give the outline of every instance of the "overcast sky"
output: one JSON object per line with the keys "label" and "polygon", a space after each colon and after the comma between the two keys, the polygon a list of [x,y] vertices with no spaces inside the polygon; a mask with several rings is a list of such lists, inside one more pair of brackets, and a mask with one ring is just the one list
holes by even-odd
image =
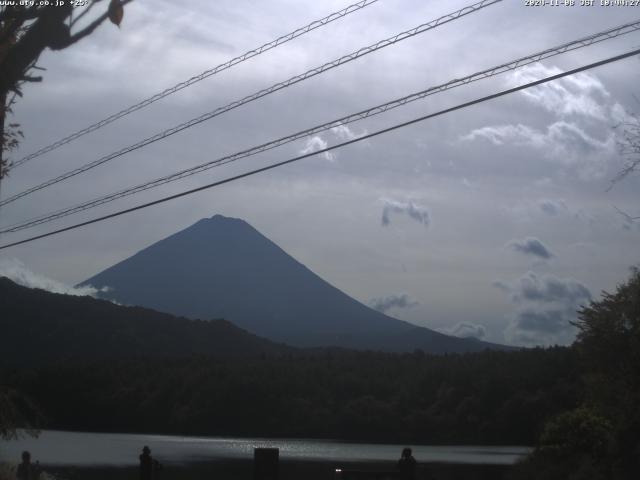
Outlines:
{"label": "overcast sky", "polygon": [[[613,128],[640,110],[640,59],[636,57],[472,107],[294,164],[130,215],[0,252],[0,271],[60,292],[204,217],[220,214],[243,218],[301,262],[351,296],[390,315],[448,333],[519,345],[570,343],[575,333],[568,324],[578,307],[627,279],[629,268],[640,260],[640,224],[628,221],[614,209],[640,216],[639,176],[630,176],[607,192],[611,180],[625,163],[616,146],[621,130]],[[0,209],[0,225],[8,225],[249,147],[456,78],[639,18],[640,7],[527,7],[524,0],[508,0],[271,95]],[[349,4],[349,0],[206,1],[138,0],[127,6],[121,29],[107,23],[80,44],[64,51],[42,55],[44,82],[26,86],[13,116],[26,135],[14,160],[127,106]],[[15,170],[2,185],[3,198],[153,134],[365,46],[465,6],[465,1],[381,0],[363,10],[197,84]],[[377,117],[177,182],[53,223],[0,238],[2,244],[153,199],[335,143],[497,91],[640,47],[640,33],[634,33],[420,101]]]}

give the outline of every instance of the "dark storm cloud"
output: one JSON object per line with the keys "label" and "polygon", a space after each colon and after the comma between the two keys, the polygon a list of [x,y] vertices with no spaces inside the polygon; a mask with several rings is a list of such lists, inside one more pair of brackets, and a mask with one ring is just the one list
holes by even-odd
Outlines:
{"label": "dark storm cloud", "polygon": [[509,285],[502,281],[494,281],[491,285],[502,291],[507,293],[511,292],[511,289]]}
{"label": "dark storm cloud", "polygon": [[555,334],[565,329],[568,322],[567,311],[560,309],[540,310],[540,311],[530,308],[517,312],[516,322],[519,329],[525,332],[543,332]]}
{"label": "dark storm cloud", "polygon": [[484,339],[487,333],[486,329],[483,325],[477,324],[470,322],[461,322],[449,328],[438,330],[442,333],[462,338],[474,338],[479,340]]}
{"label": "dark storm cloud", "polygon": [[370,301],[370,306],[374,309],[383,313],[385,313],[394,308],[408,308],[419,305],[419,303],[411,298],[408,294],[394,294],[385,297],[375,298]]}
{"label": "dark storm cloud", "polygon": [[387,199],[384,200],[384,204],[381,221],[383,226],[388,226],[391,222],[390,218],[391,214],[405,214],[415,221],[422,224],[427,228],[430,224],[430,215],[428,210],[426,207],[418,205],[413,202],[401,202]]}
{"label": "dark storm cloud", "polygon": [[510,316],[509,323],[505,331],[505,338],[512,343],[524,345],[536,345],[565,344],[571,342],[575,335],[575,328],[570,324],[577,319],[577,311],[593,299],[589,289],[583,284],[571,278],[560,278],[553,275],[539,275],[530,271],[512,285],[508,285],[503,282],[494,282],[494,286],[510,294],[510,299],[515,307],[515,311]]}
{"label": "dark storm cloud", "polygon": [[541,199],[538,203],[540,210],[544,213],[550,216],[556,216],[568,210],[566,204],[562,201],[550,199]]}
{"label": "dark storm cloud", "polygon": [[520,253],[537,257],[544,259],[549,259],[554,256],[551,252],[539,239],[532,237],[528,237],[523,239],[514,239],[507,244],[508,247]]}
{"label": "dark storm cloud", "polygon": [[561,279],[551,275],[539,277],[534,272],[528,272],[528,274],[522,277],[519,282],[518,287],[514,295],[514,300],[519,301],[530,301],[547,303],[556,301],[567,302],[576,305],[580,304],[584,301],[588,301],[592,298],[589,289],[581,283],[570,279]]}

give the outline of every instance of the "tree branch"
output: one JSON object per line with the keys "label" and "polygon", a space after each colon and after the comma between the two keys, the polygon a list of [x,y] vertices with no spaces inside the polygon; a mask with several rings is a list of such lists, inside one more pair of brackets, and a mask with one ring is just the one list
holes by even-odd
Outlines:
{"label": "tree branch", "polygon": [[33,65],[43,50],[48,47],[59,45],[64,39],[64,32],[60,32],[60,27],[66,27],[63,20],[69,15],[70,4],[66,6],[50,6],[43,8],[38,18],[8,51],[2,61],[2,67],[0,71],[0,93],[5,93],[9,91],[16,91],[17,84],[27,71],[29,66]]}
{"label": "tree branch", "polygon": [[[70,36],[67,42],[65,42],[63,48],[65,48],[72,44],[89,35],[108,18],[108,11],[103,14],[97,18],[90,24],[82,30]],[[123,6],[129,3],[134,0],[124,0],[121,2]]]}
{"label": "tree branch", "polygon": [[618,149],[620,154],[630,158],[626,166],[615,175],[606,191],[610,191],[619,182],[640,168],[640,121],[636,115],[632,115],[635,121],[629,122],[622,122],[618,127],[622,128],[622,139],[618,141]]}
{"label": "tree branch", "polygon": [[39,17],[40,12],[35,4],[30,7],[16,10],[15,8],[8,8],[8,7],[4,10],[0,11],[0,22],[8,20],[18,20],[22,22],[29,20],[33,20]]}
{"label": "tree branch", "polygon": [[26,75],[21,78],[21,81],[30,82],[40,82],[44,79],[43,78],[42,76],[32,76]]}
{"label": "tree branch", "polygon": [[70,23],[71,28],[72,27],[81,19],[88,13],[90,12],[94,5],[95,6],[97,2],[94,0],[92,0],[90,4]]}
{"label": "tree branch", "polygon": [[0,36],[0,44],[5,44],[16,38],[17,34],[24,23],[24,21],[19,19],[12,18],[10,19],[0,20],[2,26],[2,30]]}

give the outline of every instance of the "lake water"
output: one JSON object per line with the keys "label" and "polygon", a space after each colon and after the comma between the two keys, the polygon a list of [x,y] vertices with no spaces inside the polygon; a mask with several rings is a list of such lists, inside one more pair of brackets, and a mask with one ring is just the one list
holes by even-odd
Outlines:
{"label": "lake water", "polygon": [[[253,459],[253,448],[260,447],[280,448],[280,460],[336,462],[336,466],[341,462],[397,461],[404,445],[349,443],[326,440],[302,439],[259,439],[204,437],[189,437],[157,435],[89,433],[51,431],[43,431],[38,438],[23,438],[16,441],[0,442],[0,461],[19,461],[21,451],[29,450],[33,459],[47,465],[102,466],[120,467],[137,465],[142,446],[147,445],[151,448],[153,456],[165,464],[186,464],[200,462]],[[421,462],[436,462],[505,465],[512,464],[531,450],[527,447],[517,446],[427,446],[412,445],[414,456]]]}

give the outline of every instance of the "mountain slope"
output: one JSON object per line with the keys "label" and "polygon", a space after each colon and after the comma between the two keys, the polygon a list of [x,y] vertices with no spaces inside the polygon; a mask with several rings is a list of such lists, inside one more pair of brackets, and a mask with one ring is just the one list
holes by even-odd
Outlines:
{"label": "mountain slope", "polygon": [[0,319],[0,350],[2,354],[0,365],[18,365],[23,366],[71,360],[81,361],[134,358],[152,358],[187,357],[195,354],[226,358],[257,356],[263,353],[274,354],[290,353],[295,349],[274,343],[249,333],[223,320],[200,321],[174,317],[170,315],[139,307],[126,307],[93,298],[49,293],[43,290],[27,288],[16,284],[4,277],[0,277],[0,304],[2,308]]}
{"label": "mountain slope", "polygon": [[109,287],[109,291],[101,296],[129,305],[138,305],[192,318],[223,318],[260,336],[302,347],[327,346],[394,351],[410,351],[419,348],[431,353],[477,351],[491,346],[474,340],[451,337],[386,316],[363,305],[329,284],[298,262],[243,220],[217,216],[199,221],[190,227],[154,244],[83,282],[98,288]]}

